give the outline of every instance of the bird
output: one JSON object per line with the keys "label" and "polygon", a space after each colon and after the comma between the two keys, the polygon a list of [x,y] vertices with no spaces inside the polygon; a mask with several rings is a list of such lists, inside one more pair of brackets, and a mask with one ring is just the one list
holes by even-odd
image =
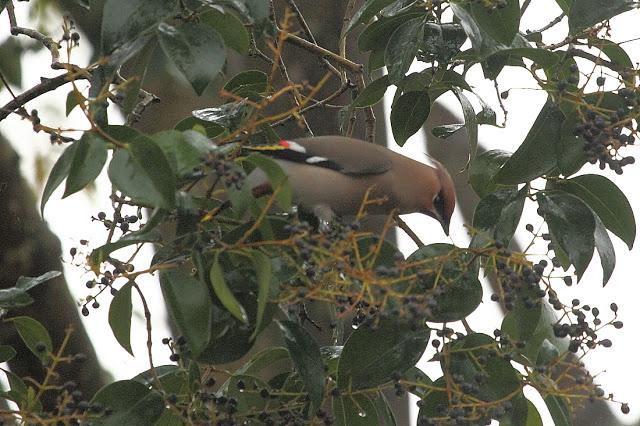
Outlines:
{"label": "bird", "polygon": [[[434,167],[419,162],[379,145],[348,137],[334,135],[285,140],[280,140],[275,149],[262,150],[261,153],[268,155],[281,167],[288,177],[288,182],[292,190],[293,202],[303,210],[314,214],[321,222],[328,223],[336,216],[356,216],[368,192],[369,198],[381,198],[381,203],[373,203],[365,209],[368,215],[389,215],[395,211],[400,214],[417,213],[425,214],[437,220],[448,236],[451,217],[455,208],[455,191],[451,176],[441,164],[434,160]],[[268,178],[261,169],[255,168],[247,178],[255,196],[265,195],[271,191]]]}

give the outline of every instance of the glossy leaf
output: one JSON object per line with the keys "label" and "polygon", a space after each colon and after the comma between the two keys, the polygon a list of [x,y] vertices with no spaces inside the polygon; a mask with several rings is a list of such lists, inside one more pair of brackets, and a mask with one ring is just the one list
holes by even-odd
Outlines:
{"label": "glossy leaf", "polygon": [[476,207],[473,219],[473,227],[479,231],[479,234],[474,236],[472,244],[473,247],[483,247],[486,243],[488,237],[490,242],[494,240],[508,246],[516,230],[521,218],[526,198],[528,194],[528,188],[526,186],[519,191],[514,188],[500,189],[488,195],[481,200]]}
{"label": "glossy leaf", "polygon": [[449,23],[438,24],[433,22],[428,22],[425,24],[424,37],[424,41],[421,48],[427,55],[432,56],[437,59],[444,62],[449,60],[455,55],[459,53],[461,47],[467,39],[467,35],[459,24]]}
{"label": "glossy leaf", "polygon": [[520,19],[520,6],[518,0],[506,0],[506,7],[494,8],[487,7],[482,2],[474,2],[469,6],[474,19],[484,33],[499,42],[508,45],[510,45],[519,29]]}
{"label": "glossy leaf", "polygon": [[213,9],[200,16],[200,20],[215,29],[223,39],[226,46],[231,48],[242,54],[247,54],[249,51],[250,41],[250,37],[244,25],[236,16],[231,13],[222,13],[217,10]]}
{"label": "glossy leaf", "polygon": [[158,22],[171,14],[176,9],[176,0],[157,0],[153,1],[141,0],[106,0],[103,7],[101,31],[101,50],[103,55],[107,55],[114,51],[115,49],[136,38],[142,33],[154,27]]}
{"label": "glossy leaf", "polygon": [[21,338],[25,344],[34,355],[39,358],[43,365],[47,364],[50,358],[52,350],[52,342],[48,332],[42,324],[33,318],[25,316],[20,316],[7,319],[6,321],[13,323]]}
{"label": "glossy leaf", "polygon": [[403,146],[407,139],[418,131],[422,126],[428,117],[430,110],[430,99],[427,91],[415,91],[402,94],[393,104],[390,117],[393,135],[395,140],[398,145]]}
{"label": "glossy leaf", "polygon": [[399,80],[403,78],[414,60],[424,33],[424,18],[414,18],[402,24],[393,32],[386,45],[384,62],[388,70],[388,77],[391,84],[396,84]]}
{"label": "glossy leaf", "polygon": [[636,233],[636,223],[632,208],[626,196],[614,183],[604,176],[588,174],[579,176],[566,180],[560,180],[552,186],[578,197],[596,213],[606,228],[623,240],[631,250],[634,244]]}
{"label": "glossy leaf", "polygon": [[123,348],[133,356],[130,337],[131,331],[132,307],[132,283],[130,282],[119,289],[110,304],[108,318],[109,324],[114,335],[119,344]]}
{"label": "glossy leaf", "polygon": [[94,133],[85,132],[80,140],[74,143],[77,145],[72,159],[67,178],[63,198],[81,190],[87,185],[95,180],[100,173],[107,159],[107,145],[103,138]]}
{"label": "glossy leaf", "polygon": [[193,130],[198,132],[210,138],[214,138],[224,132],[224,128],[217,124],[210,122],[194,117],[188,117],[178,122],[173,128],[180,131]]}
{"label": "glossy leaf", "polygon": [[357,108],[372,106],[379,102],[383,97],[391,83],[390,84],[388,74],[369,83],[357,96],[352,105]]}
{"label": "glossy leaf", "polygon": [[[378,386],[390,381],[393,373],[402,373],[415,365],[426,349],[430,334],[430,329],[426,327],[413,327],[408,323],[395,320],[382,320],[374,326],[364,324],[351,334],[345,343],[338,365],[337,378],[338,387],[343,390],[352,389],[363,389]],[[371,343],[375,341],[375,350],[371,349]]]}
{"label": "glossy leaf", "polygon": [[478,124],[475,111],[471,103],[461,90],[454,88],[453,92],[460,103],[465,121],[465,126],[467,133],[469,145],[469,161],[472,161],[476,155],[478,143]]}
{"label": "glossy leaf", "polygon": [[161,270],[160,275],[160,282],[162,291],[169,308],[169,312],[180,332],[184,336],[193,356],[197,357],[207,345],[211,334],[212,305],[207,284],[199,280],[182,270]]}
{"label": "glossy leaf", "polygon": [[564,399],[560,396],[553,395],[549,395],[544,398],[544,400],[554,422],[555,426],[571,426],[573,423],[573,418],[570,412]]}
{"label": "glossy leaf", "polygon": [[501,327],[501,331],[510,337],[514,341],[519,341],[524,342],[524,347],[517,350],[529,360],[531,366],[544,365],[549,361],[540,357],[546,341],[555,348],[556,353],[561,354],[565,352],[568,348],[568,339],[562,339],[555,336],[553,330],[553,325],[558,320],[548,304],[543,301],[532,307],[528,307],[519,299],[513,309],[507,313],[502,322]]}
{"label": "glossy leaf", "polygon": [[152,136],[153,141],[161,148],[169,163],[175,171],[175,174],[180,178],[191,176],[195,167],[202,165],[202,159],[209,153],[214,150],[215,147],[205,135],[193,130],[187,130],[183,132],[173,131],[169,130],[158,133]]}
{"label": "glossy leaf", "polygon": [[603,286],[607,284],[615,268],[616,260],[615,251],[607,230],[599,218],[595,216],[595,229],[594,236],[595,246],[598,252],[600,258],[603,271]]}
{"label": "glossy leaf", "polygon": [[201,95],[212,79],[221,71],[225,61],[226,55],[224,41],[220,35],[210,26],[203,23],[193,23],[176,27],[163,23],[158,28],[158,32],[160,45],[165,53],[187,79],[197,94]]}
{"label": "glossy leaf", "polygon": [[569,28],[569,32],[572,36],[584,29],[592,26],[602,21],[607,20],[628,10],[632,10],[633,4],[626,0],[577,0],[572,3],[571,8],[568,14]]}
{"label": "glossy leaf", "polygon": [[252,356],[251,360],[238,369],[236,370],[236,374],[258,375],[261,371],[277,362],[290,359],[289,351],[285,348],[280,346],[266,348]]}
{"label": "glossy leaf", "polygon": [[499,417],[500,425],[503,426],[543,426],[542,420],[536,406],[522,395],[523,396],[517,397],[512,399],[512,409],[503,416]]}
{"label": "glossy leaf", "polygon": [[162,414],[165,409],[163,398],[160,393],[151,390],[146,386],[139,382],[131,380],[121,380],[109,384],[98,391],[91,401],[93,403],[100,403],[104,407],[110,407],[112,411],[111,415],[92,419],[93,425],[106,426],[121,426],[125,424],[132,426],[146,426],[154,423]]}
{"label": "glossy leaf", "polygon": [[49,271],[37,277],[30,277],[20,276],[16,283],[16,287],[22,290],[27,291],[41,284],[51,280],[58,277],[63,274],[59,271]]}
{"label": "glossy leaf", "polygon": [[382,423],[375,406],[367,394],[347,394],[332,398],[332,407],[336,425],[341,426],[364,426],[377,425],[382,426],[386,423]]}
{"label": "glossy leaf", "polygon": [[64,152],[60,156],[52,168],[44,188],[41,200],[40,209],[42,215],[46,204],[50,197],[57,188],[68,176],[77,146],[77,141],[66,148]]}
{"label": "glossy leaf", "polygon": [[515,184],[528,182],[547,173],[556,165],[556,145],[560,139],[561,127],[564,117],[561,111],[549,99],[543,107],[525,139],[496,175],[495,182],[503,184]]}
{"label": "glossy leaf", "polygon": [[476,194],[481,198],[485,197],[496,189],[497,185],[494,181],[495,176],[505,162],[509,159],[512,153],[502,150],[496,149],[483,152],[479,155],[471,162],[469,170],[469,182]]}
{"label": "glossy leaf", "polygon": [[[494,339],[484,334],[477,333],[468,335],[449,344],[450,357],[441,357],[441,367],[453,376],[458,374],[460,379],[470,383],[476,383],[475,379],[479,373],[484,376],[484,380],[478,384],[478,389],[474,396],[484,401],[495,401],[503,399],[520,388],[521,382],[519,374],[512,366],[510,362],[497,355],[496,350],[497,345]],[[483,358],[487,361],[481,364],[478,360]]]}
{"label": "glossy leaf", "polygon": [[426,291],[432,290],[436,285],[442,290],[433,295],[436,303],[430,308],[430,314],[426,320],[440,323],[456,321],[463,319],[476,310],[482,301],[483,289],[478,277],[478,270],[470,266],[470,258],[466,256],[459,257],[451,254],[456,248],[452,244],[438,243],[421,247],[409,256],[407,262],[417,262],[416,272],[424,276],[415,283],[412,293],[422,294]]}
{"label": "glossy leaf", "polygon": [[595,221],[592,211],[579,198],[567,193],[538,194],[538,202],[555,244],[559,245],[567,254],[576,271],[577,276],[579,281],[592,258],[595,245],[594,237]]}
{"label": "glossy leaf", "polygon": [[603,52],[609,59],[621,69],[629,69],[633,67],[633,63],[628,54],[619,44],[607,39],[600,39],[592,43],[592,45]]}
{"label": "glossy leaf", "polygon": [[240,304],[227,284],[219,260],[219,251],[215,255],[210,271],[209,276],[214,292],[224,307],[236,318],[244,323],[248,323],[248,316],[243,306]]}
{"label": "glossy leaf", "polygon": [[16,356],[17,352],[16,351],[12,346],[4,345],[0,345],[0,363],[4,363],[12,359]]}
{"label": "glossy leaf", "polygon": [[250,254],[252,260],[255,268],[256,280],[258,287],[257,307],[255,331],[252,335],[253,339],[261,329],[265,311],[269,299],[271,280],[271,260],[264,254],[257,250],[253,250]]}
{"label": "glossy leaf", "polygon": [[366,0],[362,6],[358,9],[349,22],[342,36],[343,38],[347,34],[358,25],[368,22],[386,6],[393,2],[395,0]]}
{"label": "glossy leaf", "polygon": [[108,169],[108,174],[111,181],[120,191],[138,201],[162,208],[169,209],[175,205],[175,192],[176,184],[175,177],[167,160],[162,150],[152,139],[145,136],[140,136],[127,144],[126,148],[120,148],[115,151]]}
{"label": "glossy leaf", "polygon": [[266,91],[268,84],[268,77],[264,72],[256,70],[250,70],[241,72],[228,81],[224,86],[224,90],[236,94],[236,95],[245,97],[257,93],[263,93]]}
{"label": "glossy leaf", "polygon": [[425,13],[418,13],[412,12],[398,15],[388,18],[381,18],[375,21],[366,27],[358,37],[358,49],[362,52],[378,49],[382,46],[386,46],[386,45],[394,31],[401,25],[411,19],[416,18],[423,17]]}
{"label": "glossy leaf", "polygon": [[[260,396],[260,391],[265,390],[271,394],[271,388],[262,379],[248,375],[235,373],[222,387],[225,389],[227,398],[234,398],[237,402],[236,408],[240,414],[252,411],[257,412],[264,410],[269,402],[269,399]],[[247,391],[246,389],[252,390]]]}
{"label": "glossy leaf", "polygon": [[311,413],[320,407],[324,396],[325,376],[324,365],[319,348],[314,338],[298,323],[291,321],[277,321],[283,335],[285,343],[297,372],[303,380],[311,402]]}

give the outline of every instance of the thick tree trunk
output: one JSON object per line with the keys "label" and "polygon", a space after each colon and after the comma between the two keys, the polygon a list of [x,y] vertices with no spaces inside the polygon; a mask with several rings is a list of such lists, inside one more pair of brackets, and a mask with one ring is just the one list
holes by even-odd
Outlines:
{"label": "thick tree trunk", "polygon": [[[35,198],[27,184],[20,175],[19,158],[6,139],[0,135],[0,288],[13,287],[19,276],[37,276],[52,270],[62,271],[60,242],[43,221],[36,208]],[[100,387],[107,383],[108,377],[98,363],[95,352],[80,320],[77,306],[69,292],[64,277],[59,277],[29,291],[36,302],[27,307],[9,312],[10,316],[26,315],[34,318],[45,325],[52,338],[54,350],[58,349],[64,338],[66,329],[72,326],[73,332],[66,350],[67,354],[86,354],[86,361],[69,364],[63,363],[57,371],[56,383],[62,384],[68,381],[75,381],[86,398],[90,398]],[[10,370],[21,377],[30,377],[41,383],[44,376],[44,369],[38,360],[23,343],[11,323],[0,322],[0,343],[14,347],[19,354],[9,362]],[[50,394],[43,403],[46,410],[53,408],[55,401]]]}

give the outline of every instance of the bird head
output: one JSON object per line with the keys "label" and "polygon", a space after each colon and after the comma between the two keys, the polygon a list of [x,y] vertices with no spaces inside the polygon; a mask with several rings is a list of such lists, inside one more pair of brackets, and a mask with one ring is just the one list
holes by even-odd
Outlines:
{"label": "bird head", "polygon": [[446,235],[449,236],[449,227],[451,218],[455,208],[455,193],[454,184],[452,179],[448,172],[441,163],[434,160],[435,166],[435,172],[437,179],[437,185],[431,199],[427,201],[426,210],[423,212],[439,221]]}

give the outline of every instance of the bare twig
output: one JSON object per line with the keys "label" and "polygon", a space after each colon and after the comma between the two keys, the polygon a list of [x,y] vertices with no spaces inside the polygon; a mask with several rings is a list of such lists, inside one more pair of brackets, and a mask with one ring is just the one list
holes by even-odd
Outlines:
{"label": "bare twig", "polygon": [[353,72],[361,72],[363,69],[363,65],[351,61],[341,56],[318,45],[312,43],[304,39],[289,33],[287,33],[285,40],[290,43],[322,57],[325,57],[334,61],[341,67]]}
{"label": "bare twig", "polygon": [[397,213],[394,217],[394,218],[399,228],[401,228],[414,242],[419,248],[424,247],[425,245],[410,227],[402,220],[398,214]]}
{"label": "bare twig", "polygon": [[617,66],[611,62],[606,60],[601,57],[592,54],[579,49],[574,48],[570,48],[568,51],[568,55],[580,57],[591,61],[597,65],[604,66],[614,71],[618,71],[620,67]]}
{"label": "bare twig", "polygon": [[74,72],[67,72],[67,73],[51,78],[41,78],[42,82],[28,90],[17,96],[11,101],[0,108],[0,122],[10,114],[23,106],[28,102],[48,92],[50,92],[60,87],[73,80],[77,80],[88,79],[88,76]]}
{"label": "bare twig", "polygon": [[[365,140],[372,143],[375,142],[376,130],[376,119],[374,111],[372,106],[370,106],[365,108]],[[358,76],[358,85],[359,91],[362,91],[365,87],[364,73],[360,72]]]}
{"label": "bare twig", "polygon": [[61,47],[55,40],[35,30],[18,26],[15,14],[15,9],[12,0],[8,0],[6,4],[6,9],[8,14],[10,25],[10,33],[15,36],[20,34],[25,35],[39,42],[49,50],[51,54],[52,60],[51,66],[55,69],[60,69],[59,50]]}

